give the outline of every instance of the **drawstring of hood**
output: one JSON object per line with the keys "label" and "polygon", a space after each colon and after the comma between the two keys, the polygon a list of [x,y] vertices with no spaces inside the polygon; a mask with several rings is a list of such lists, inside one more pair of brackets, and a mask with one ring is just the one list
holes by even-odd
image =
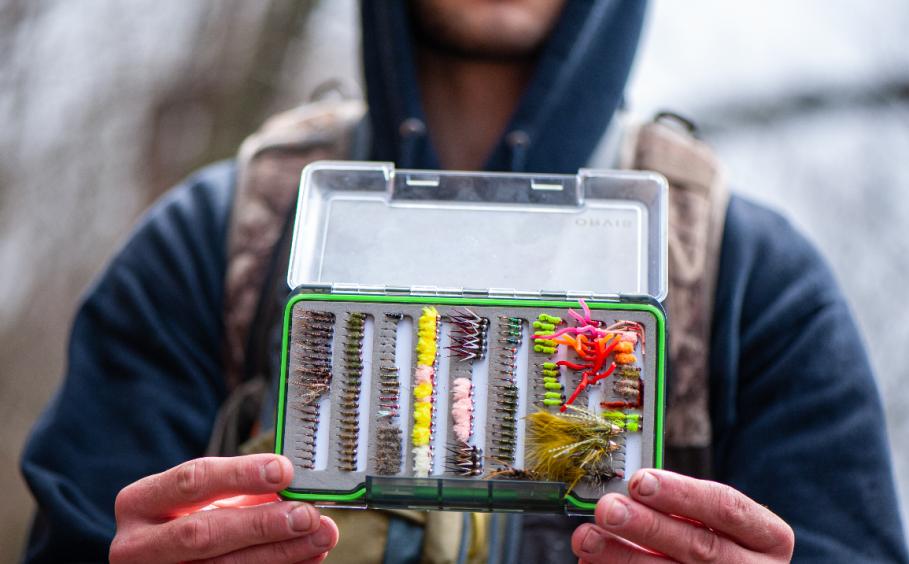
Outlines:
{"label": "drawstring of hood", "polygon": [[510,154],[510,170],[516,172],[521,172],[526,171],[526,163],[530,141],[530,137],[524,130],[516,129],[506,134],[505,138],[506,146]]}

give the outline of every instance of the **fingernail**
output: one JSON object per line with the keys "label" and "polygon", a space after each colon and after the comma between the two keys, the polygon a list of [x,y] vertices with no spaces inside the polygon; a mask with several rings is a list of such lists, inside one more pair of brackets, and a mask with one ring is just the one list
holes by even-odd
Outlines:
{"label": "fingernail", "polygon": [[311,540],[313,547],[320,549],[327,549],[331,548],[333,537],[333,531],[330,525],[323,521],[319,529],[312,535]]}
{"label": "fingernail", "polygon": [[604,541],[603,537],[591,528],[589,528],[581,544],[581,549],[588,554],[599,554],[604,549]]}
{"label": "fingernail", "polygon": [[629,514],[628,508],[626,506],[623,502],[617,499],[612,499],[606,513],[606,524],[612,526],[619,526],[624,524],[628,520]]}
{"label": "fingernail", "polygon": [[314,520],[313,512],[307,505],[300,505],[292,510],[289,515],[289,518],[291,527],[294,531],[303,532],[309,531],[313,528]]}
{"label": "fingernail", "polygon": [[266,464],[264,468],[265,472],[265,478],[269,483],[276,484],[281,483],[283,472],[280,462],[277,460],[272,460]]}
{"label": "fingernail", "polygon": [[659,481],[651,472],[644,472],[639,481],[637,490],[639,495],[644,496],[648,496],[656,494],[659,488]]}

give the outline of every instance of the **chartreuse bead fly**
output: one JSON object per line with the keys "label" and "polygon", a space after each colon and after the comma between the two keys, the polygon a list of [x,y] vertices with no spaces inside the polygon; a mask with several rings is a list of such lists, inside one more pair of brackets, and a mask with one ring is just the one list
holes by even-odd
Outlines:
{"label": "chartreuse bead fly", "polygon": [[639,414],[631,413],[626,413],[619,411],[604,411],[602,414],[603,418],[608,420],[617,426],[632,432],[636,432],[640,430],[641,417]]}

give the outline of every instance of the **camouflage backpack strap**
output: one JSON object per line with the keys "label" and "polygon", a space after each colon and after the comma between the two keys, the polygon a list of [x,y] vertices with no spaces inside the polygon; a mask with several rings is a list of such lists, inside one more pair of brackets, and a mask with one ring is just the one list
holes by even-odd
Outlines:
{"label": "camouflage backpack strap", "polygon": [[287,216],[296,199],[301,170],[309,163],[322,159],[341,159],[348,156],[354,127],[364,115],[365,107],[360,101],[332,101],[307,104],[269,119],[259,131],[245,140],[238,153],[236,191],[227,240],[227,264],[224,305],[225,341],[225,366],[228,388],[233,389],[245,379],[249,330],[259,305],[268,264],[284,231]]}
{"label": "camouflage backpack strap", "polygon": [[671,327],[669,345],[671,371],[668,397],[667,440],[667,465],[671,469],[706,478],[712,474],[709,401],[711,325],[723,230],[729,195],[720,165],[713,151],[704,143],[693,136],[693,126],[683,118],[666,113],[634,130],[625,146],[624,168],[657,171],[669,180],[669,279],[668,310]]}

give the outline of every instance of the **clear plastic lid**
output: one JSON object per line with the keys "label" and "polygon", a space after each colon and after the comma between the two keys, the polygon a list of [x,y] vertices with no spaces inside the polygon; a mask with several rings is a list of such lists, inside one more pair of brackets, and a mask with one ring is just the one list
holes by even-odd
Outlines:
{"label": "clear plastic lid", "polygon": [[419,293],[569,294],[590,296],[649,295],[662,302],[667,292],[667,181],[660,175],[648,172],[581,169],[577,175],[560,175],[462,172],[395,169],[392,163],[319,161],[304,168],[296,215],[288,276],[289,287],[324,286],[355,291],[383,289]]}

